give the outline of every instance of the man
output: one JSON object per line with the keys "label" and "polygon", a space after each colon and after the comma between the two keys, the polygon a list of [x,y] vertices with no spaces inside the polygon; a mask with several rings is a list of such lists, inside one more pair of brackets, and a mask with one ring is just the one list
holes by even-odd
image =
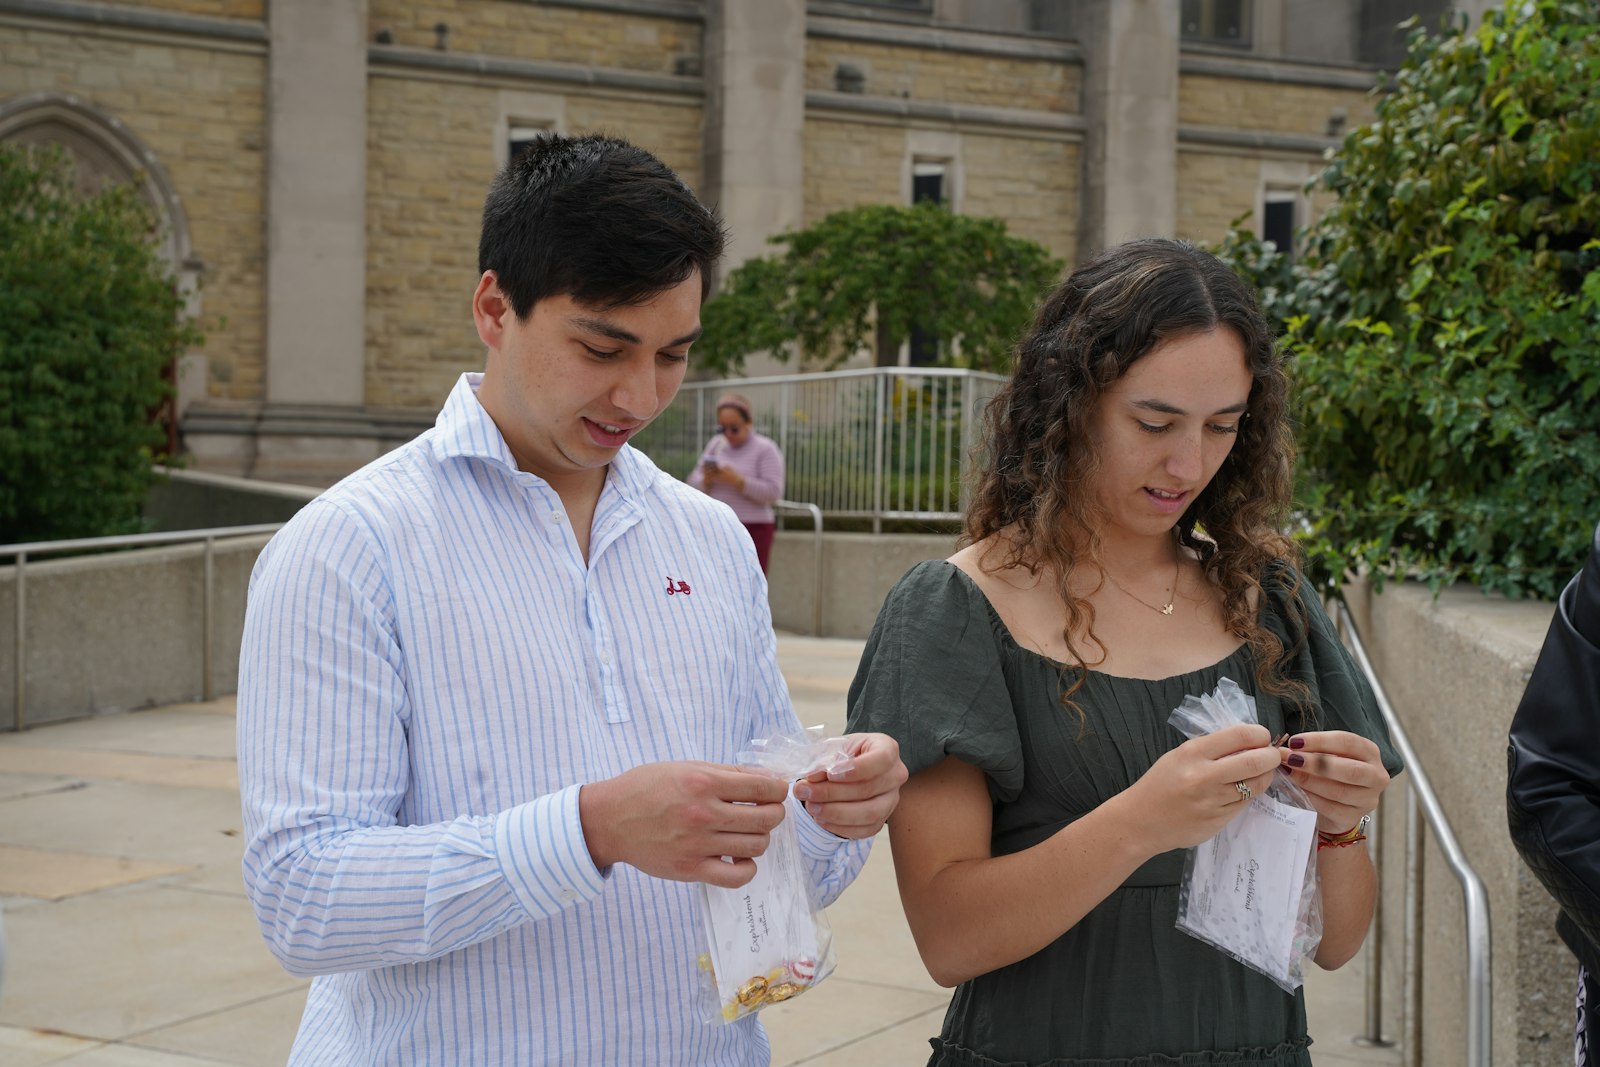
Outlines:
{"label": "man", "polygon": [[245,880],[268,945],[292,973],[315,976],[290,1062],[303,1065],[762,1064],[771,1057],[754,1016],[733,1024],[704,1023],[709,987],[696,962],[704,949],[697,883],[743,885],[780,820],[793,819],[817,899],[830,902],[856,874],[906,775],[893,740],[878,734],[852,736],[853,766],[829,780],[800,783],[786,802],[786,783],[729,766],[749,740],[797,728],[777,664],[764,583],[748,538],[731,511],[663,473],[627,443],[678,391],[711,269],[724,247],[721,226],[659,159],[614,138],[551,138],[535,145],[494,180],[484,211],[473,319],[488,352],[485,372],[461,377],[432,430],[339,483],[301,511],[264,551],[254,573],[241,660],[238,747],[246,829]]}
{"label": "man", "polygon": [[1544,644],[1509,728],[1507,798],[1509,834],[1522,857],[1560,907],[1555,929],[1578,961],[1574,1064],[1600,1067],[1600,1026],[1591,1022],[1600,1011],[1600,740],[1600,551],[1600,528],[1596,526],[1586,564],[1560,594]]}

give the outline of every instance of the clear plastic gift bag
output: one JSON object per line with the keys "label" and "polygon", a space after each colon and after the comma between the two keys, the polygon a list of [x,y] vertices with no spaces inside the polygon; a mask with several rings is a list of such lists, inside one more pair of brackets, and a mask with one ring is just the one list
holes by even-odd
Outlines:
{"label": "clear plastic gift bag", "polygon": [[[1316,813],[1302,789],[1280,768],[1265,793],[1244,801],[1245,809],[1211,839],[1189,850],[1180,889],[1177,927],[1265,975],[1291,994],[1302,984],[1303,961],[1314,953],[1322,937],[1322,916],[1316,876]],[[1255,700],[1225,676],[1211,694],[1187,696],[1168,721],[1191,740],[1235,724],[1257,722]]]}
{"label": "clear plastic gift bag", "polygon": [[[814,899],[792,818],[786,818],[772,833],[767,851],[756,859],[756,875],[744,886],[730,889],[701,883],[708,950],[698,960],[715,994],[705,1014],[709,1020],[731,1022],[805,992],[831,974],[835,966],[831,929],[824,911]],[[737,758],[741,766],[762,770],[792,782],[818,771],[838,770],[850,764],[846,739],[824,737],[824,728],[817,725],[799,733],[755,740]]]}

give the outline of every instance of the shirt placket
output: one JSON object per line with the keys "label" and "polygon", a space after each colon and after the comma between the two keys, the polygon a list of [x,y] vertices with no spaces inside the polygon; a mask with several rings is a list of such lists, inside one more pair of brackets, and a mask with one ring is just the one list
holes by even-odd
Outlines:
{"label": "shirt placket", "polygon": [[589,563],[584,575],[585,608],[607,723],[629,722],[631,714],[613,630],[610,624],[603,576],[608,570],[606,563],[609,553],[617,551],[613,546],[623,532],[638,520],[637,513],[613,484],[614,474],[608,480],[597,506],[591,529]]}
{"label": "shirt placket", "polygon": [[593,677],[598,679],[601,703],[608,723],[627,722],[630,717],[620,678],[612,628],[608,623],[603,596],[594,563],[601,544],[598,534],[601,526],[598,515],[591,533],[590,565],[585,566],[565,510],[558,495],[544,483],[535,482],[532,487],[550,541],[569,561],[578,575],[583,595],[583,614]]}

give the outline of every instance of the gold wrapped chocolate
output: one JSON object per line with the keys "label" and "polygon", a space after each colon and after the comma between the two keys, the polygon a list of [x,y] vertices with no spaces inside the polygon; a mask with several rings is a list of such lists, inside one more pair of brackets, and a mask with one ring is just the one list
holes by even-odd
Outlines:
{"label": "gold wrapped chocolate", "polygon": [[770,985],[766,994],[766,1001],[771,1004],[786,1000],[803,991],[804,987],[797,983],[785,981]]}
{"label": "gold wrapped chocolate", "polygon": [[736,996],[739,1005],[755,1008],[764,999],[769,987],[768,979],[764,976],[759,975],[750,979],[738,988]]}

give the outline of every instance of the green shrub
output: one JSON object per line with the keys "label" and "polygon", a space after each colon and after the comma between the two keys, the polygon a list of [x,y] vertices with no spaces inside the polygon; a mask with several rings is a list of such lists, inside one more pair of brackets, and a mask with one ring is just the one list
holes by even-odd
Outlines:
{"label": "green shrub", "polygon": [[947,363],[978,369],[1006,369],[1013,344],[1026,328],[1035,306],[1058,277],[1062,266],[1042,245],[1009,234],[1002,220],[956,214],[937,204],[925,201],[914,206],[869,205],[834,213],[806,229],[772,238],[786,250],[775,256],[750,260],[733,271],[703,312],[704,333],[695,351],[697,361],[716,373],[737,373],[748,353],[766,350],[785,360],[796,345],[805,358],[835,365],[866,346],[898,349],[916,327],[940,339]]}
{"label": "green shrub", "polygon": [[184,305],[154,247],[151,217],[132,188],[116,187],[83,200],[74,194],[72,168],[62,153],[0,143],[0,543],[123,533],[136,530],[154,459],[166,440],[151,414],[171,391],[162,374],[199,334],[179,317]]}
{"label": "green shrub", "polygon": [[1304,255],[1292,268],[1246,235],[1234,233],[1221,252],[1261,287],[1267,310],[1283,324],[1294,376],[1301,456],[1300,506],[1310,525],[1308,545],[1318,577],[1336,581],[1350,568],[1443,584],[1461,579],[1509,595],[1553,597],[1581,561],[1600,511],[1600,88],[1600,8],[1587,0],[1517,0],[1473,31],[1412,32],[1409,55],[1371,125],[1350,131],[1318,181],[1339,201],[1306,231]]}

